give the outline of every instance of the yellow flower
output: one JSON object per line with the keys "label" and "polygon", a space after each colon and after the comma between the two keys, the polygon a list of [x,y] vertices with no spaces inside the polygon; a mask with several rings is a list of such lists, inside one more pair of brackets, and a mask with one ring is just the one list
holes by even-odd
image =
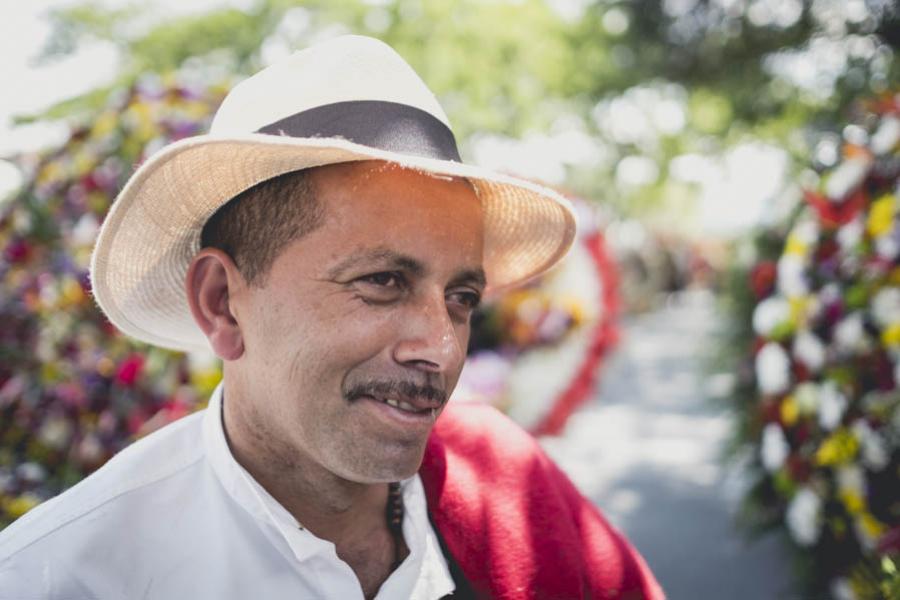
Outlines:
{"label": "yellow flower", "polygon": [[65,173],[64,170],[58,161],[51,161],[46,164],[39,172],[36,178],[37,183],[40,184],[55,180],[63,177]]}
{"label": "yellow flower", "polygon": [[44,383],[49,383],[58,381],[61,376],[61,370],[56,362],[48,361],[43,364],[41,368],[41,377]]}
{"label": "yellow flower", "polygon": [[76,154],[73,158],[73,165],[72,165],[74,172],[77,176],[82,176],[93,170],[96,166],[96,158],[92,152],[83,151]]}
{"label": "yellow flower", "polygon": [[32,494],[26,493],[15,497],[4,496],[0,502],[5,512],[14,518],[20,517],[36,506],[41,502],[40,498]]}
{"label": "yellow flower", "polygon": [[893,349],[900,347],[900,323],[893,323],[882,331],[881,336],[882,343],[886,348]]}
{"label": "yellow flower", "polygon": [[789,315],[790,323],[796,326],[801,326],[806,323],[809,310],[811,304],[811,300],[810,296],[793,296],[788,298],[789,306]]}
{"label": "yellow flower", "polygon": [[878,237],[888,232],[892,228],[894,216],[896,211],[895,204],[895,199],[892,195],[886,194],[872,203],[868,217],[867,224],[867,229],[872,237]]}
{"label": "yellow flower", "polygon": [[91,137],[102,137],[113,131],[117,124],[118,120],[118,115],[113,111],[107,111],[100,115],[94,122],[91,132]]}
{"label": "yellow flower", "polygon": [[799,414],[799,409],[796,401],[793,395],[786,396],[781,404],[780,409],[781,419],[784,424],[788,426],[793,426],[797,421]]}
{"label": "yellow flower", "polygon": [[831,466],[849,463],[857,454],[859,446],[857,439],[845,428],[840,428],[823,441],[821,445],[816,452],[814,459],[817,465],[822,466]]}
{"label": "yellow flower", "polygon": [[96,369],[97,373],[104,377],[111,377],[115,371],[115,364],[112,359],[107,356],[103,356],[97,361],[96,365]]}
{"label": "yellow flower", "polygon": [[787,238],[784,249],[784,254],[791,254],[803,257],[807,255],[809,248],[809,244],[799,236],[792,232]]}
{"label": "yellow flower", "polygon": [[565,296],[560,299],[560,304],[563,310],[569,314],[573,320],[575,326],[579,326],[587,320],[587,312],[583,304],[579,298],[572,296]]}
{"label": "yellow flower", "polygon": [[863,511],[865,507],[865,502],[862,496],[854,490],[844,489],[838,495],[849,513],[854,515]]}
{"label": "yellow flower", "polygon": [[219,370],[215,368],[207,368],[194,371],[190,374],[191,383],[202,397],[210,395],[221,379],[221,374]]}
{"label": "yellow flower", "polygon": [[62,292],[63,306],[72,306],[81,303],[86,297],[82,287],[78,281],[70,277],[66,277],[62,283]]}
{"label": "yellow flower", "polygon": [[858,522],[862,528],[872,539],[877,540],[887,529],[885,525],[878,520],[869,512],[864,512],[858,516]]}

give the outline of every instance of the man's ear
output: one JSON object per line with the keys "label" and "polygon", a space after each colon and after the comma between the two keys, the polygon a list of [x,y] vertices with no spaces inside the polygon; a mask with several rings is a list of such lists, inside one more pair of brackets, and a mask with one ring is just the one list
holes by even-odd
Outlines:
{"label": "man's ear", "polygon": [[216,248],[204,248],[197,253],[192,260],[185,279],[185,289],[191,312],[195,321],[208,339],[213,350],[217,356],[226,361],[238,359],[243,354],[244,348],[241,330],[233,312],[232,298],[239,287],[245,284],[235,264],[227,254]]}

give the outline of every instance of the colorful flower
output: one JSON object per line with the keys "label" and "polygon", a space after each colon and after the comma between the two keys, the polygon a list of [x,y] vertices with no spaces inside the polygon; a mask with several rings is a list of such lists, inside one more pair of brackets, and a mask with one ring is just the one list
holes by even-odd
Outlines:
{"label": "colorful flower", "polygon": [[790,360],[786,352],[778,343],[771,342],[764,345],[756,357],[756,378],[760,391],[765,395],[778,395],[788,389],[790,382]]}
{"label": "colorful flower", "polygon": [[786,513],[786,522],[793,539],[802,546],[812,546],[819,538],[821,531],[821,516],[822,502],[819,496],[809,487],[802,487],[794,496],[789,503]]}

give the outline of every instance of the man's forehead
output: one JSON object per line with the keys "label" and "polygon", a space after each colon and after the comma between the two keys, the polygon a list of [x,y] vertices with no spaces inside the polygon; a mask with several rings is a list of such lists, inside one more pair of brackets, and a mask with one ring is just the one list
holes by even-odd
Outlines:
{"label": "man's forehead", "polygon": [[354,180],[359,184],[365,183],[374,178],[414,176],[428,180],[437,185],[444,184],[456,184],[463,186],[477,198],[479,189],[469,180],[462,177],[433,173],[399,165],[393,162],[377,160],[361,160],[337,163],[310,168],[310,179],[318,191],[325,191],[337,181],[344,179]]}

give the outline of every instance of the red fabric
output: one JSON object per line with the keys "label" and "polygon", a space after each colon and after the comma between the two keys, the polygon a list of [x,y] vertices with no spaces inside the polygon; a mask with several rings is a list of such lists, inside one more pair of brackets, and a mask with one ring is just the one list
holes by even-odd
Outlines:
{"label": "red fabric", "polygon": [[433,521],[457,563],[480,598],[511,599],[535,598],[574,599],[664,599],[664,594],[640,554],[580,493],[558,467],[546,456],[534,438],[496,410],[483,404],[450,404],[438,420],[427,447],[420,472]]}

